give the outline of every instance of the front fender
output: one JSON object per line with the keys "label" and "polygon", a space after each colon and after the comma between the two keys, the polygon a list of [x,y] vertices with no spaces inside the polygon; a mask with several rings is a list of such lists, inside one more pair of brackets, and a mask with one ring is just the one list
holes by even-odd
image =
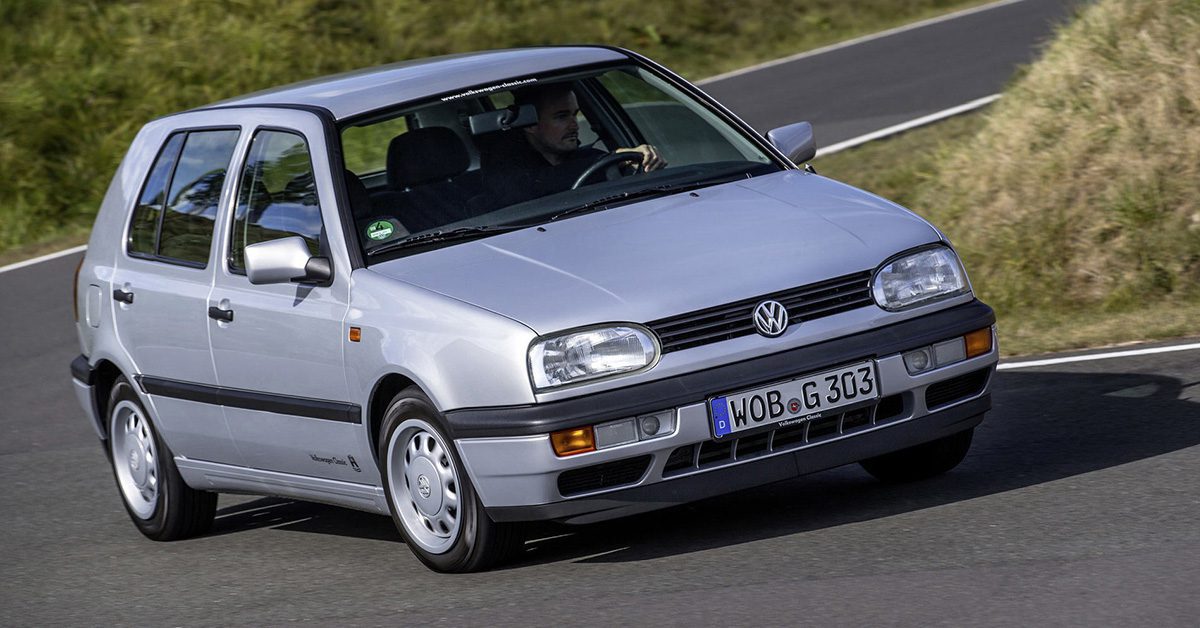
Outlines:
{"label": "front fender", "polygon": [[368,407],[373,388],[380,379],[390,374],[403,375],[421,387],[439,409],[445,411],[461,408],[531,404],[535,402],[526,364],[526,351],[536,335],[533,330],[514,320],[467,303],[364,269],[356,269],[352,276],[350,309],[345,325],[361,329],[361,341],[349,343],[346,354],[346,367],[352,395]]}

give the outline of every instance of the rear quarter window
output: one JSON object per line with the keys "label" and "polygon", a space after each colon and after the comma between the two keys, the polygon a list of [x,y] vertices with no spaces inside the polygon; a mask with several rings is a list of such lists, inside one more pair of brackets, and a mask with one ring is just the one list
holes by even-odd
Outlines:
{"label": "rear quarter window", "polygon": [[132,255],[200,267],[206,266],[209,256],[218,205],[226,174],[239,134],[236,129],[182,131],[169,137],[150,171],[132,218],[127,251]]}
{"label": "rear quarter window", "polygon": [[157,254],[158,223],[167,193],[167,188],[186,134],[176,133],[168,138],[151,170],[134,211],[129,237],[128,251],[133,254],[152,256]]}

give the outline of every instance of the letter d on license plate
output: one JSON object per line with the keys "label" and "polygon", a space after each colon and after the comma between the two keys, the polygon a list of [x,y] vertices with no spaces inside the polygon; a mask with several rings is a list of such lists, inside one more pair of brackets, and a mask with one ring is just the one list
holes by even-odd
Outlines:
{"label": "letter d on license plate", "polygon": [[836,409],[875,400],[879,395],[874,362],[866,361],[855,364],[801,377],[762,388],[719,396],[709,400],[713,436],[718,439],[733,434],[785,422],[789,423],[819,418]]}

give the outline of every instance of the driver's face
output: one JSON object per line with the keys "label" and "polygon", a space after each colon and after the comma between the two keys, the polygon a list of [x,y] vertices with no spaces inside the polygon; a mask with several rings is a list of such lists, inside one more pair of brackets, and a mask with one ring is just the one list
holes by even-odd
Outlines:
{"label": "driver's face", "polygon": [[540,151],[555,153],[561,155],[574,151],[580,144],[578,135],[579,127],[577,120],[579,109],[576,97],[573,92],[567,92],[556,97],[545,100],[539,110],[538,124],[527,128],[530,140]]}

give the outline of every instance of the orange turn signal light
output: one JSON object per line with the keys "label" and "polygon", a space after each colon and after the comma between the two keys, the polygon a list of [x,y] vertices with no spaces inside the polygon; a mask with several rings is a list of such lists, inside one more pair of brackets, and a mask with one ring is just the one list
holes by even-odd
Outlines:
{"label": "orange turn signal light", "polygon": [[992,350],[992,334],[990,328],[984,328],[968,333],[964,337],[966,348],[966,357],[971,358],[988,353]]}
{"label": "orange turn signal light", "polygon": [[361,342],[361,328],[357,327],[350,327],[348,337],[351,342]]}
{"label": "orange turn signal light", "polygon": [[552,445],[557,455],[566,456],[595,451],[595,441],[593,429],[590,425],[585,427],[557,431],[550,434]]}

